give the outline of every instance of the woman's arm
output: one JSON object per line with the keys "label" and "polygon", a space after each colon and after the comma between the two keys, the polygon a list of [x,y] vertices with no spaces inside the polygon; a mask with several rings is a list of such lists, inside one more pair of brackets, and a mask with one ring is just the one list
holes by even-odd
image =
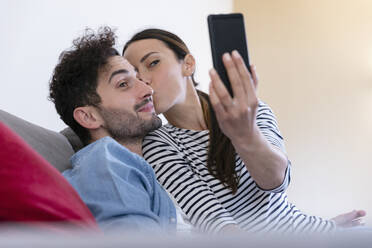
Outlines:
{"label": "woman's arm", "polygon": [[210,98],[220,127],[224,134],[229,137],[237,152],[245,164],[248,170],[258,186],[265,190],[270,190],[276,188],[282,184],[285,179],[286,171],[288,164],[288,160],[284,152],[269,143],[260,130],[256,122],[256,118],[259,102],[255,90],[258,82],[254,66],[252,69],[252,78],[240,55],[235,51],[232,55],[224,54],[223,61],[225,66],[233,89],[234,97],[232,98],[228,92],[214,69],[210,72],[211,81],[210,88]]}
{"label": "woman's arm", "polygon": [[271,190],[280,186],[285,179],[285,176],[288,163],[288,159],[284,153],[276,147],[270,144],[256,126],[254,134],[247,138],[245,141],[241,139],[231,140],[237,152],[246,165],[247,169],[259,187],[265,190]]}

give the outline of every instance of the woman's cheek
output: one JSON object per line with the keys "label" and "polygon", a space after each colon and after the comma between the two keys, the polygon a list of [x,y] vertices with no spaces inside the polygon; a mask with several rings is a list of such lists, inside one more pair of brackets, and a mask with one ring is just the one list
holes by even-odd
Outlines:
{"label": "woman's cheek", "polygon": [[162,112],[161,104],[159,94],[155,93],[153,96],[153,101],[155,110],[157,114],[161,114]]}

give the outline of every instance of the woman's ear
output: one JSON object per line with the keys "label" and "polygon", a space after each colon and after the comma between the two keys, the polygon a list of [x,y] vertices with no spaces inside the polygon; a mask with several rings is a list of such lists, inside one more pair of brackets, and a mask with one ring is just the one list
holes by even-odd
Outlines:
{"label": "woman's ear", "polygon": [[73,116],[76,121],[83,127],[90,130],[94,129],[98,129],[103,123],[102,124],[103,121],[101,117],[95,107],[91,106],[86,106],[82,107],[79,107],[75,109],[74,108]]}
{"label": "woman's ear", "polygon": [[192,76],[195,71],[195,61],[194,57],[190,54],[187,54],[184,59],[183,62],[183,72],[184,76]]}

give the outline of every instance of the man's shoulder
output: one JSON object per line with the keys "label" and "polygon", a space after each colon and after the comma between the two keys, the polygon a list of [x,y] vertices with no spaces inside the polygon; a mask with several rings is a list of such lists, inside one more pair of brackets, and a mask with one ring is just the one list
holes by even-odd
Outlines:
{"label": "man's shoulder", "polygon": [[81,163],[82,159],[83,160],[95,159],[104,155],[105,154],[105,150],[109,149],[109,147],[114,147],[118,145],[119,145],[115,140],[110,137],[106,137],[102,138],[91,143],[86,146],[74,154],[71,158],[71,162],[73,167]]}
{"label": "man's shoulder", "polygon": [[139,163],[141,168],[143,163],[146,163],[144,159],[138,155],[130,151],[124,146],[119,143],[112,138],[107,136],[96,141],[90,144],[73,155],[71,159],[71,162],[73,169],[80,167],[90,167],[87,169],[92,169],[95,167],[110,166],[113,164],[120,164],[125,167],[138,167]]}

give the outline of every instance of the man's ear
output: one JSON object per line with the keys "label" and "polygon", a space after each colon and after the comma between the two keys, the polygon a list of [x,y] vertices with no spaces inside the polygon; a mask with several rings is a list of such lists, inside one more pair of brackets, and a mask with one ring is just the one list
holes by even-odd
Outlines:
{"label": "man's ear", "polygon": [[190,54],[187,54],[184,59],[183,62],[183,72],[184,76],[192,76],[195,71],[195,61],[194,57]]}
{"label": "man's ear", "polygon": [[83,107],[79,107],[74,110],[73,115],[74,119],[83,127],[87,129],[98,129],[103,123],[103,121],[100,115],[95,107],[91,106],[85,106]]}

